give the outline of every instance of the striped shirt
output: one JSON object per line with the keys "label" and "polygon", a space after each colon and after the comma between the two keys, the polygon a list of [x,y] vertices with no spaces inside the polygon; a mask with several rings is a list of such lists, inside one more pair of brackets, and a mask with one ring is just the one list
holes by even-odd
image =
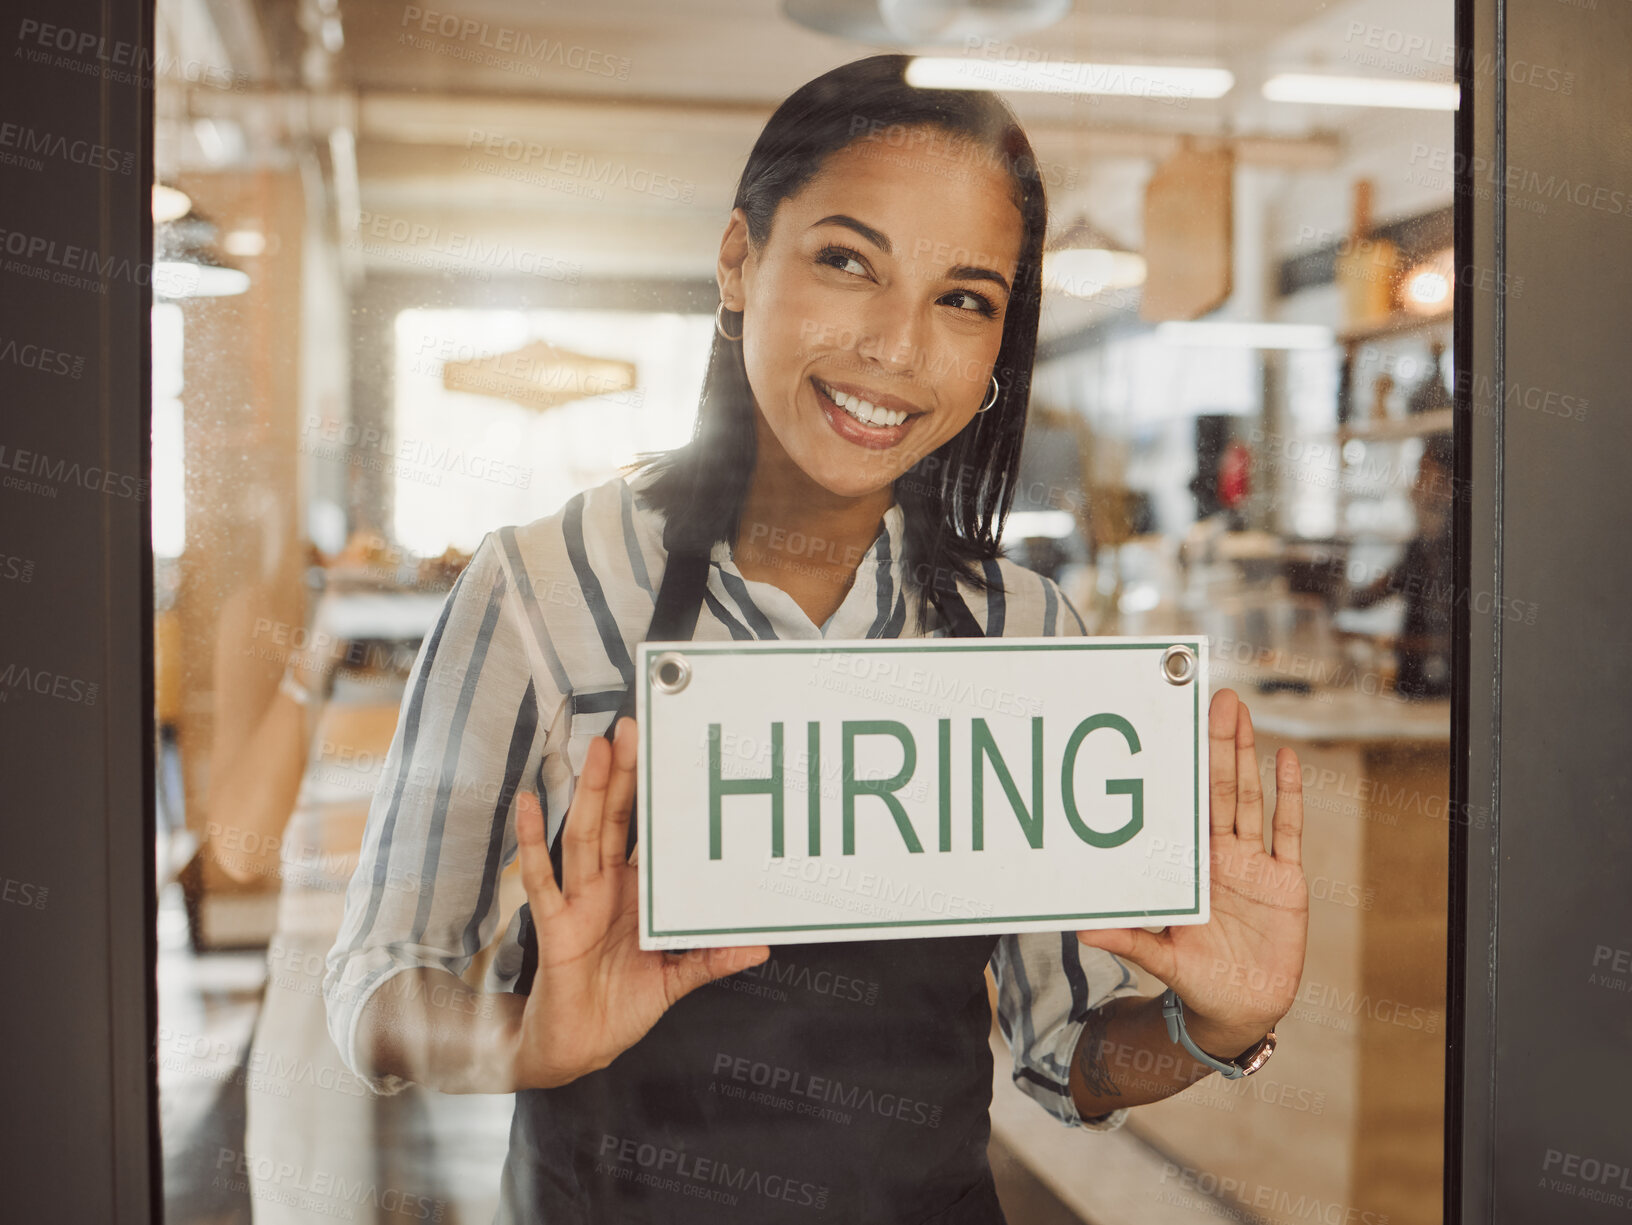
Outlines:
{"label": "striped shirt", "polygon": [[[368,1079],[357,1044],[358,1015],[374,990],[403,969],[437,966],[460,975],[498,930],[497,878],[517,853],[514,798],[521,788],[539,794],[552,843],[592,740],[604,733],[633,675],[633,655],[650,622],[665,564],[662,514],[641,498],[646,474],[610,480],[572,498],[553,515],[488,533],[448,595],[437,623],[420,647],[371,808],[337,939],[328,956],[325,990],[330,1031],[347,1064],[379,1093],[397,1093],[406,1083],[393,1075]],[[1119,1127],[1126,1111],[1088,1121],[1079,1116],[1068,1088],[1070,1061],[1090,1011],[1113,998],[1138,993],[1128,968],[1111,954],[1085,947],[1068,932],[1003,936],[992,958],[1000,1027],[1011,1048],[1015,1084],[1069,1126]],[[902,580],[903,511],[892,505],[838,609],[818,628],[784,589],[741,574],[725,541],[715,543],[694,639],[854,639],[913,635],[919,598]],[[1053,582],[1004,558],[983,565],[1002,590],[962,592],[987,637],[1084,634],[1082,620]],[[511,990],[521,967],[518,915],[501,938],[486,987]],[[929,637],[946,633],[932,611]]]}

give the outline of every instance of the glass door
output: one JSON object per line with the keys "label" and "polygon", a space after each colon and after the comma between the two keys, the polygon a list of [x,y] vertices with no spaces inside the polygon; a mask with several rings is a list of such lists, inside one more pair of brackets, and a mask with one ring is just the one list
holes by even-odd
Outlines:
{"label": "glass door", "polygon": [[[1034,143],[1050,209],[1027,447],[1003,540],[1009,558],[1055,580],[1091,635],[1208,634],[1214,687],[1232,687],[1252,711],[1263,785],[1282,745],[1297,750],[1307,811],[1308,956],[1274,1061],[1248,1080],[1207,1079],[1098,1136],[1064,1128],[1014,1086],[996,1029],[992,1159],[1011,1220],[1431,1222],[1442,1216],[1452,661],[1453,394],[1461,374],[1452,340],[1456,88],[1452,4],[1259,4],[1201,11],[1107,3],[959,6],[792,3],[743,9],[617,1],[573,12],[255,3],[223,11],[158,0],[159,53],[218,71],[156,81],[155,240],[180,271],[153,303],[155,609],[159,740],[159,1073],[167,1219],[487,1219],[495,1209],[513,1102],[508,1096],[373,1092],[335,1044],[323,1006],[326,964],[418,657],[456,581],[486,533],[546,516],[636,459],[690,437],[714,326],[716,257],[743,161],[776,102],[827,68],[880,51],[907,52],[919,82],[1004,92]],[[478,990],[523,896],[513,861],[498,878],[502,922],[463,976]],[[1521,601],[1511,632],[1535,621]]]}

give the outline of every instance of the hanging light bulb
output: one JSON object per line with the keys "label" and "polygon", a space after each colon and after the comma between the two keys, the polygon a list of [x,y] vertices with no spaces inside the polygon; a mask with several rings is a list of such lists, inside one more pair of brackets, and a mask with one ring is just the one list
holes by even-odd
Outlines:
{"label": "hanging light bulb", "polygon": [[1450,309],[1454,291],[1455,277],[1453,249],[1447,248],[1413,266],[1406,275],[1401,303],[1404,310],[1418,315],[1438,315]]}
{"label": "hanging light bulb", "polygon": [[246,273],[227,264],[214,250],[215,225],[196,211],[189,210],[186,214],[158,227],[155,236],[155,256],[152,281],[155,296],[164,300],[237,295],[246,292],[251,281]]}
{"label": "hanging light bulb", "polygon": [[155,182],[152,191],[152,212],[155,223],[161,224],[177,220],[187,214],[193,204],[185,192],[174,187]]}
{"label": "hanging light bulb", "polygon": [[1044,288],[1079,298],[1090,298],[1108,290],[1133,288],[1143,284],[1146,274],[1146,262],[1141,255],[1125,249],[1082,218],[1067,227],[1045,250],[1043,262]]}

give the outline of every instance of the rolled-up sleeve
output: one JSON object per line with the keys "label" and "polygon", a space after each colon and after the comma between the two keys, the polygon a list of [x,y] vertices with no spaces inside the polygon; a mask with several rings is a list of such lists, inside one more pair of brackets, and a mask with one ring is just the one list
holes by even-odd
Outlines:
{"label": "rolled-up sleeve", "polygon": [[1091,1012],[1118,997],[1140,994],[1129,967],[1111,953],[1081,945],[1072,932],[1012,934],[1001,938],[990,962],[997,988],[998,1023],[1013,1055],[1013,1079],[1018,1088],[1067,1125],[1109,1130],[1122,1126],[1127,1110],[1085,1120],[1077,1109],[1070,1090],[1070,1064]]}
{"label": "rolled-up sleeve", "polygon": [[495,534],[487,535],[452,588],[411,669],[397,724],[367,818],[358,864],[348,887],[342,925],[327,960],[324,990],[329,1031],[346,1064],[377,1093],[398,1093],[407,1083],[396,1076],[372,1077],[357,1047],[359,1018],[372,995],[403,970],[436,966],[461,975],[497,927],[498,876],[516,852],[514,821],[516,795],[523,789],[535,792],[545,733],[563,698],[558,691],[538,692],[525,643],[524,629]]}

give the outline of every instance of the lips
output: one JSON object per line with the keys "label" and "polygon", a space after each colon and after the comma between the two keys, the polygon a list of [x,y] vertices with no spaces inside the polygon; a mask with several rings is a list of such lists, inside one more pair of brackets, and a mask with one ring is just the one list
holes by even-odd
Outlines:
{"label": "lips", "polygon": [[817,389],[837,406],[864,424],[888,427],[898,425],[906,421],[912,414],[900,408],[876,404],[863,396],[836,388],[819,380],[814,380]]}
{"label": "lips", "polygon": [[833,430],[848,441],[872,449],[884,449],[894,446],[906,436],[921,413],[877,405],[857,395],[813,379],[811,383],[824,416]]}

